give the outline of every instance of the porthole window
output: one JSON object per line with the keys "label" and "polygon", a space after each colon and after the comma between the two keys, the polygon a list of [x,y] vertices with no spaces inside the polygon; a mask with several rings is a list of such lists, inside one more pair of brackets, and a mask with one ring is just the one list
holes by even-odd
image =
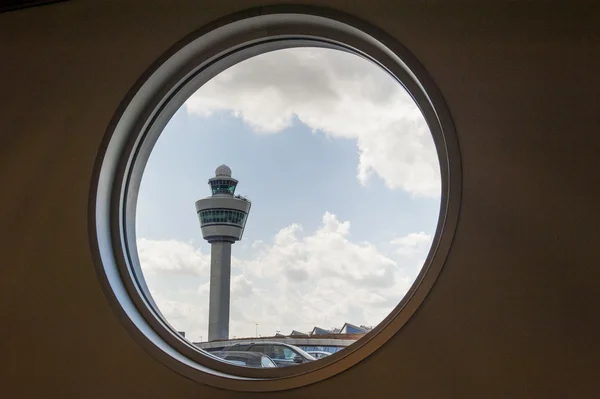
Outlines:
{"label": "porthole window", "polygon": [[98,273],[111,303],[134,338],[150,353],[173,370],[201,383],[241,391],[271,391],[289,389],[320,381],[355,365],[378,349],[399,331],[429,293],[450,249],[460,202],[460,158],[452,123],[441,96],[428,75],[408,51],[384,33],[352,17],[312,8],[262,7],[219,20],[182,40],[151,67],[115,115],[99,157],[91,191],[90,218]]}

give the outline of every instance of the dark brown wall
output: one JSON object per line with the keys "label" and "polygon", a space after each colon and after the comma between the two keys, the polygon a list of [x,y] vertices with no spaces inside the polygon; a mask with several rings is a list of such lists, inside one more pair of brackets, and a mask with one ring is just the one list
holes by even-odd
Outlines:
{"label": "dark brown wall", "polygon": [[[600,194],[600,13],[591,6],[541,2],[474,2],[449,5],[441,1],[320,1],[307,2],[345,10],[381,27],[402,42],[419,58],[443,92],[457,127],[463,159],[464,185],[461,217],[448,261],[429,297],[403,330],[372,357],[337,377],[303,389],[269,395],[284,398],[319,397],[474,398],[596,398],[600,389],[600,288],[599,202]],[[219,16],[264,2],[254,1],[209,1],[183,0],[171,2],[70,2],[0,14],[0,223],[2,227],[0,282],[1,352],[0,397],[113,398],[243,398],[251,395],[222,391],[192,382],[171,371],[143,351],[118,322],[100,288],[91,259],[87,231],[87,199],[92,169],[102,136],[120,101],[149,64],[181,37]]]}

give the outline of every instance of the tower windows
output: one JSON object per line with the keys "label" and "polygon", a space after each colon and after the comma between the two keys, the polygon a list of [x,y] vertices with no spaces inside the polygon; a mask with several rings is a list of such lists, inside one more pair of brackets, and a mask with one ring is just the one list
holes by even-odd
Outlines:
{"label": "tower windows", "polygon": [[215,179],[217,180],[210,180],[209,183],[211,187],[212,193],[213,195],[218,194],[225,194],[234,195],[237,183],[237,182],[233,180]]}
{"label": "tower windows", "polygon": [[209,210],[199,211],[200,219],[202,224],[232,224],[241,227],[243,227],[245,223],[246,214],[240,211],[223,209],[218,209],[214,210]]}

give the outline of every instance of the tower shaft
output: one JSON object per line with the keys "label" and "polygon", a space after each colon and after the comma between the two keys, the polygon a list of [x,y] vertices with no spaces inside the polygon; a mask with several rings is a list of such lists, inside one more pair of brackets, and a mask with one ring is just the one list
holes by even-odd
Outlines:
{"label": "tower shaft", "polygon": [[211,246],[210,292],[209,313],[209,324],[208,337],[209,341],[218,340],[225,340],[229,339],[230,290],[231,264],[231,242],[223,241],[212,241]]}

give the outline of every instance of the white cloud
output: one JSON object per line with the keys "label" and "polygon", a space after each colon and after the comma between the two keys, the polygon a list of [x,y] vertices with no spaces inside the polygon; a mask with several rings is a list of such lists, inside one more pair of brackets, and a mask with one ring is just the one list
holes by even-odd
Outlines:
{"label": "white cloud", "polygon": [[311,235],[301,238],[297,237],[302,230],[301,226],[294,224],[283,229],[275,236],[273,245],[265,248],[259,253],[256,259],[250,262],[240,263],[240,267],[260,277],[285,277],[290,284],[302,282],[306,280],[339,279],[355,288],[370,287],[383,287],[393,285],[393,274],[396,267],[395,262],[379,253],[375,246],[369,243],[358,244],[350,241],[348,237],[350,230],[350,221],[340,222],[335,215],[327,212],[323,215],[321,227]]}
{"label": "white cloud", "polygon": [[[243,308],[246,320],[259,320],[265,330],[274,332],[277,328],[289,333],[292,329],[309,330],[316,325],[327,328],[335,326],[340,327],[346,321],[362,324],[378,324],[400,300],[412,282],[399,274],[400,270],[396,262],[380,253],[373,244],[352,242],[349,238],[351,222],[341,221],[332,213],[324,213],[320,227],[311,234],[301,237],[302,229],[298,224],[293,224],[279,231],[274,238],[272,245],[264,245],[253,261],[236,260],[236,264],[243,272],[246,277],[253,280],[256,294],[251,300],[232,298],[239,308]],[[232,326],[237,322],[232,319]]]}
{"label": "white cloud", "polygon": [[[259,334],[273,334],[278,330],[288,334],[292,329],[308,331],[315,325],[327,328],[340,327],[346,321],[357,324],[377,324],[397,305],[414,280],[413,259],[406,265],[393,260],[380,252],[374,244],[366,242],[357,243],[350,239],[351,225],[349,221],[341,221],[333,214],[326,212],[323,216],[319,227],[312,233],[304,234],[301,225],[293,224],[280,230],[270,242],[264,242],[255,248],[255,254],[251,260],[232,259],[233,267],[241,272],[233,276],[231,282],[231,336],[254,336],[255,323],[259,323]],[[209,257],[199,252],[189,244],[172,241],[156,241],[141,239],[138,244],[143,271],[152,270],[155,276],[147,282],[152,290],[157,282],[165,283],[169,278],[179,278],[184,271],[192,275],[202,274],[196,290],[183,294],[181,290],[163,291],[154,297],[161,311],[176,328],[186,331],[192,339],[207,335]],[[416,233],[394,241],[401,246],[422,248],[424,233]]]}
{"label": "white cloud", "polygon": [[179,298],[177,299],[170,298],[169,293],[161,293],[151,290],[152,296],[160,311],[169,324],[176,330],[185,332],[187,338],[193,341],[207,340],[208,318],[208,296],[202,300],[196,300],[199,298],[191,297],[184,299]]}
{"label": "white cloud", "polygon": [[204,254],[199,250],[194,248],[190,243],[186,243],[175,240],[152,240],[140,237],[137,241],[139,259],[145,273],[169,272],[175,274],[184,274],[200,276],[206,275],[209,271],[210,263],[210,254]]}
{"label": "white cloud", "polygon": [[185,103],[186,111],[206,117],[217,111],[230,111],[260,134],[272,134],[280,132],[292,125],[295,117],[312,129],[337,138],[356,139],[359,152],[359,163],[357,167],[357,177],[363,185],[374,175],[383,179],[388,188],[401,188],[414,195],[436,197],[440,195],[440,182],[439,167],[434,144],[425,121],[409,94],[395,81],[381,69],[360,57],[340,51],[311,48],[299,48],[272,52],[251,58],[226,70],[203,86]]}
{"label": "white cloud", "polygon": [[231,287],[230,292],[232,297],[243,298],[251,296],[253,292],[253,282],[249,280],[243,275],[232,276],[231,283]]}
{"label": "white cloud", "polygon": [[424,232],[417,233],[411,233],[405,236],[397,238],[391,241],[391,243],[398,246],[397,251],[398,254],[405,256],[422,255],[420,256],[426,255],[426,253],[429,249],[431,245],[432,237]]}

